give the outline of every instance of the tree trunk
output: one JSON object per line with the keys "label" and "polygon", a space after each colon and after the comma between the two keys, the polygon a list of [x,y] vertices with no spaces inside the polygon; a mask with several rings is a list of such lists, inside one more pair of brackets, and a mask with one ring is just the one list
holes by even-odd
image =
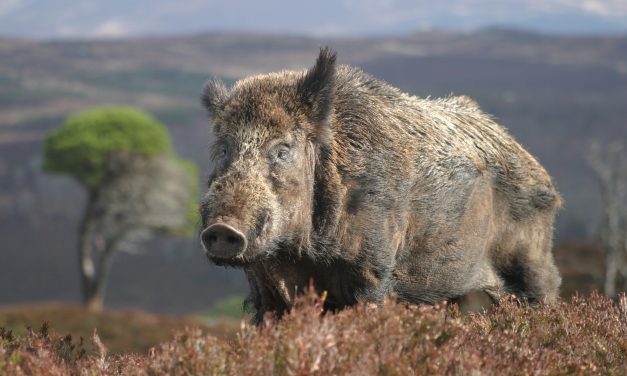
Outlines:
{"label": "tree trunk", "polygon": [[[96,205],[98,198],[97,190],[89,191],[88,199],[83,217],[79,229],[79,269],[81,277],[81,281],[83,304],[88,310],[97,312],[102,311],[105,289],[112,261],[113,254],[120,240],[127,233],[123,232],[109,238],[104,238],[96,233],[96,226],[98,213],[96,213]],[[96,254],[98,258],[97,262],[93,261]]]}
{"label": "tree trunk", "polygon": [[97,291],[93,290],[88,297],[86,297],[84,301],[84,305],[86,309],[92,312],[101,312],[103,309],[103,303],[104,297],[102,293]]}
{"label": "tree trunk", "polygon": [[615,287],[618,268],[617,256],[615,252],[607,252],[606,255],[605,276],[604,287],[604,293],[608,296],[612,298],[616,296],[616,291]]}
{"label": "tree trunk", "polygon": [[89,310],[98,312],[102,311],[105,292],[106,288],[106,284],[111,266],[113,253],[117,244],[117,241],[113,239],[108,242],[103,249],[99,250],[99,256],[98,269],[94,280],[90,300],[85,304]]}
{"label": "tree trunk", "polygon": [[93,259],[92,238],[95,222],[95,205],[97,196],[94,191],[89,190],[85,210],[79,226],[78,249],[79,273],[80,273],[82,294],[83,303],[89,308],[97,306],[93,303],[94,299],[94,286],[96,271]]}

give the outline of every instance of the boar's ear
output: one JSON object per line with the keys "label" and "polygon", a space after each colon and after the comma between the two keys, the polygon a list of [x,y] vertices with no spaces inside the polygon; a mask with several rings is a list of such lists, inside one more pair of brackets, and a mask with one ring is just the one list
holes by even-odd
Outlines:
{"label": "boar's ear", "polygon": [[335,87],[335,71],[336,53],[326,46],[320,50],[320,53],[314,66],[307,71],[303,77],[299,80],[297,89],[300,100],[306,110],[311,122],[315,125],[314,135],[317,141],[325,143],[330,139],[330,117],[332,110]]}
{"label": "boar's ear", "polygon": [[205,85],[201,99],[203,104],[212,116],[223,106],[228,96],[228,91],[226,87],[222,81],[218,79],[210,79]]}

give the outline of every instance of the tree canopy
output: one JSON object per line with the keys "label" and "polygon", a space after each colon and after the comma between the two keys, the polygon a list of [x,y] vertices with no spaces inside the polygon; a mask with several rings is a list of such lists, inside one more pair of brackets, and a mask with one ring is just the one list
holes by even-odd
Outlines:
{"label": "tree canopy", "polygon": [[149,157],[159,154],[166,154],[171,152],[171,142],[165,127],[149,115],[131,107],[103,107],[82,112],[68,118],[61,128],[50,133],[46,140],[44,147],[44,171],[68,174],[76,178],[89,189],[101,184],[106,172],[107,157],[113,152],[124,151],[143,156]]}

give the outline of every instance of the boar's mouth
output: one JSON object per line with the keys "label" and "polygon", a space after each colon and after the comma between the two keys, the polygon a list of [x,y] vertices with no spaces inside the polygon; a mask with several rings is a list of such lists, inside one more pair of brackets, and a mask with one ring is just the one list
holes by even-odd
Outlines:
{"label": "boar's mouth", "polygon": [[217,265],[226,266],[245,266],[256,262],[271,255],[274,248],[275,241],[271,238],[270,233],[272,226],[272,219],[270,211],[266,210],[261,212],[255,217],[254,224],[246,231],[241,230],[242,227],[237,220],[226,218],[221,218],[209,224],[201,233],[201,241],[205,250],[206,255],[210,261]]}

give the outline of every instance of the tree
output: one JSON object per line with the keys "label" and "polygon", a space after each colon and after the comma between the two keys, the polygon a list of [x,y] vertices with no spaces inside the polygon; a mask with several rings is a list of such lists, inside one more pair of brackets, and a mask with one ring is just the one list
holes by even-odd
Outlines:
{"label": "tree", "polygon": [[114,253],[120,250],[131,250],[138,241],[158,232],[180,235],[191,235],[195,223],[198,174],[194,165],[175,156],[172,150],[170,138],[164,126],[148,115],[136,109],[125,107],[103,107],[83,112],[69,117],[62,126],[48,135],[44,145],[43,169],[49,172],[67,174],[77,179],[87,192],[87,202],[79,225],[78,244],[78,255],[84,305],[93,310],[101,310],[107,278]]}
{"label": "tree", "polygon": [[616,297],[616,288],[618,273],[622,276],[623,282],[627,284],[627,155],[622,144],[618,142],[612,143],[603,149],[598,142],[593,142],[587,155],[588,162],[596,174],[600,188],[602,208],[602,213],[600,223],[600,237],[605,253],[605,266],[604,293],[611,297]]}

